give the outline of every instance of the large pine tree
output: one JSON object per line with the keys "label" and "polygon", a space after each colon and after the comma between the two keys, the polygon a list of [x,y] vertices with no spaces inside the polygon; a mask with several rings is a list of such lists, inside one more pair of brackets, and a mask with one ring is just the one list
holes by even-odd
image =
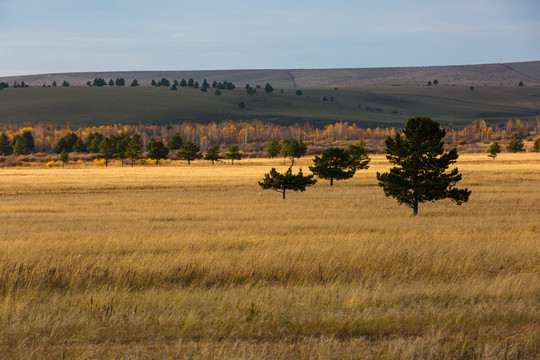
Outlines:
{"label": "large pine tree", "polygon": [[456,183],[461,180],[462,176],[456,168],[447,173],[445,172],[451,164],[455,163],[458,157],[457,148],[445,153],[443,148],[444,142],[445,130],[441,128],[439,124],[428,117],[413,117],[408,120],[407,125],[403,132],[404,137],[397,133],[394,138],[388,137],[385,142],[387,150],[387,159],[395,166],[386,173],[377,173],[377,178],[387,197],[394,197],[400,203],[412,207],[414,215],[417,215],[419,203],[449,198],[453,200],[459,205],[467,201],[471,192],[467,189],[459,189],[455,188]]}

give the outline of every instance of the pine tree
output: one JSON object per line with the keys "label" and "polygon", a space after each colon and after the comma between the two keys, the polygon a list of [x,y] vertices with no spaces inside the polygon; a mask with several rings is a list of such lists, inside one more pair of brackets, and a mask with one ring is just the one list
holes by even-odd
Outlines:
{"label": "pine tree", "polygon": [[129,142],[125,152],[126,158],[130,159],[131,161],[131,167],[133,167],[135,161],[136,161],[141,158],[140,144],[137,140],[137,139],[132,138]]}
{"label": "pine tree", "polygon": [[507,147],[507,151],[515,153],[524,151],[524,144],[523,139],[519,134],[515,133],[514,133]]}
{"label": "pine tree", "polygon": [[320,157],[315,155],[314,162],[314,166],[310,166],[309,168],[312,173],[319,177],[330,181],[330,186],[333,186],[333,180],[342,180],[351,178],[354,176],[356,169],[354,165],[355,164],[352,158],[346,150],[335,147],[331,147],[322,152]]}
{"label": "pine tree", "polygon": [[62,162],[62,168],[64,168],[64,166],[69,160],[69,153],[66,149],[62,149],[62,150],[59,157]]}
{"label": "pine tree", "polygon": [[79,137],[73,147],[73,151],[79,153],[86,153],[87,151],[86,146],[82,139],[80,138]]}
{"label": "pine tree", "polygon": [[367,153],[366,145],[364,141],[360,140],[355,144],[349,145],[346,151],[351,157],[354,163],[353,165],[356,170],[363,169],[367,169],[370,167],[368,166],[370,159]]}
{"label": "pine tree", "polygon": [[4,133],[0,133],[0,155],[6,156],[7,155],[11,155],[13,151],[13,146],[12,146],[8,136]]}
{"label": "pine tree", "polygon": [[220,156],[220,146],[216,144],[215,144],[206,149],[205,160],[209,160],[212,162],[212,166],[214,165],[214,161],[218,161],[221,157]]}
{"label": "pine tree", "polygon": [[273,87],[268,83],[266,83],[265,88],[265,92],[270,93],[274,91]]}
{"label": "pine tree", "polygon": [[300,158],[306,154],[307,150],[307,145],[301,140],[296,140],[287,138],[282,140],[281,145],[281,154],[285,157],[289,157],[291,160],[291,166],[294,166],[294,158]]}
{"label": "pine tree", "polygon": [[501,148],[498,142],[494,141],[490,146],[488,149],[488,156],[493,158],[493,161],[501,151]]}
{"label": "pine tree", "polygon": [[270,158],[273,158],[278,156],[281,150],[281,147],[279,143],[275,140],[271,140],[268,144],[265,151],[266,151],[266,155]]}
{"label": "pine tree", "polygon": [[189,166],[191,161],[201,158],[202,156],[199,151],[200,151],[200,147],[196,145],[190,141],[185,142],[176,154],[179,158],[187,161]]}
{"label": "pine tree", "polygon": [[169,152],[169,148],[164,145],[163,142],[159,141],[153,141],[150,146],[147,156],[151,159],[155,160],[156,162],[156,166],[158,165],[159,161],[159,160],[164,159],[166,158]]}
{"label": "pine tree", "polygon": [[283,199],[286,199],[286,190],[299,191],[304,192],[307,187],[314,185],[318,180],[313,179],[314,175],[310,175],[304,176],[301,169],[300,169],[298,174],[292,174],[292,166],[283,174],[279,173],[274,167],[271,171],[264,176],[263,180],[258,182],[262,189],[269,189],[281,193]]}
{"label": "pine tree", "polygon": [[226,153],[225,154],[225,158],[230,159],[231,159],[231,165],[234,165],[234,160],[241,160],[242,158],[242,154],[239,150],[239,146],[237,145],[232,145],[228,148],[228,152]]}
{"label": "pine tree", "polygon": [[180,133],[176,133],[169,139],[168,144],[167,144],[170,150],[176,150],[180,149],[183,143],[183,141],[179,134]]}
{"label": "pine tree", "polygon": [[100,142],[99,147],[99,152],[97,157],[105,160],[105,162],[106,168],[110,162],[110,160],[114,158],[116,154],[116,145],[112,139],[108,137],[106,137]]}
{"label": "pine tree", "polygon": [[377,178],[387,197],[394,197],[400,203],[411,207],[416,217],[419,203],[449,198],[453,200],[459,205],[467,201],[471,192],[467,189],[459,189],[455,188],[456,183],[460,181],[462,176],[456,167],[448,173],[444,173],[451,164],[455,163],[458,157],[457,148],[445,153],[443,148],[444,142],[445,130],[441,128],[439,124],[428,117],[413,117],[408,120],[407,125],[403,131],[404,137],[398,133],[394,138],[389,136],[385,142],[386,146],[387,158],[395,166],[386,173],[377,173]]}
{"label": "pine tree", "polygon": [[17,155],[15,156],[22,155],[26,155],[28,154],[25,144],[23,140],[20,136],[15,139],[15,142],[13,146],[13,155]]}
{"label": "pine tree", "polygon": [[116,157],[121,160],[121,166],[123,167],[125,159],[127,159],[128,158],[127,154],[127,150],[130,142],[132,140],[127,136],[123,136],[116,144]]}

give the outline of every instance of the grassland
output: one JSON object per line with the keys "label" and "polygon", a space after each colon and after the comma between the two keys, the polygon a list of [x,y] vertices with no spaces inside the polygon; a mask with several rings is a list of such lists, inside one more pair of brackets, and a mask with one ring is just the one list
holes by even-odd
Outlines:
{"label": "grassland", "polygon": [[[304,193],[291,193],[284,202],[277,193],[262,191],[256,183],[272,165],[285,170],[283,160],[242,160],[239,166],[208,166],[203,164],[150,167],[13,168],[0,170],[0,358],[40,359],[44,358],[89,359],[97,358],[156,359],[175,358],[230,359],[350,358],[471,359],[535,359],[540,352],[540,227],[538,205],[540,199],[540,154],[501,154],[494,162],[483,155],[462,155],[458,163],[465,186],[473,191],[469,202],[459,207],[448,201],[423,204],[417,217],[391,199],[386,199],[376,183],[375,173],[389,168],[383,155],[374,156],[370,169],[332,187],[322,181]],[[305,168],[309,160],[303,158],[298,164]]]}
{"label": "grassland", "polygon": [[[263,119],[285,124],[297,123],[308,120],[316,126],[341,121],[355,122],[368,127],[403,126],[409,117],[429,114],[435,120],[443,124],[463,125],[480,118],[490,122],[505,122],[510,118],[520,118],[524,121],[533,121],[540,112],[540,87],[477,87],[471,92],[468,87],[440,86],[421,86],[407,87],[350,88],[304,88],[302,97],[295,95],[297,88],[276,89],[275,93],[267,94],[261,88],[256,96],[249,96],[242,87],[231,91],[223,91],[221,96],[216,96],[211,89],[207,94],[195,89],[180,88],[177,92],[166,88],[143,87],[139,88],[101,88],[73,87],[6,89],[0,93],[0,124],[51,123],[65,126],[68,122],[75,127],[114,124],[168,124],[186,121],[206,122],[230,119]],[[238,105],[244,101],[248,106],[241,110]],[[322,101],[324,96],[328,101]]]}

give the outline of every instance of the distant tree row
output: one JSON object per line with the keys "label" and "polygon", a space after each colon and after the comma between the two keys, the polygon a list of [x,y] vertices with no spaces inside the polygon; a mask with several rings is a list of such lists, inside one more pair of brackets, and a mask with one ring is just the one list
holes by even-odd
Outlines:
{"label": "distant tree row", "polygon": [[[73,152],[84,153],[96,153],[100,159],[104,159],[106,167],[112,159],[116,158],[122,161],[122,167],[126,159],[131,160],[131,166],[137,160],[142,158],[142,146],[141,137],[137,134],[130,136],[124,133],[113,135],[106,137],[99,133],[90,133],[84,141],[75,134],[71,132],[59,139],[55,148],[55,152],[61,155],[61,159],[64,165],[69,158],[69,153]],[[179,150],[175,153],[179,158],[187,161],[188,165],[194,160],[204,157],[200,152],[200,147],[189,141],[184,143],[179,134],[175,133],[169,140],[167,145],[151,137],[146,148],[148,158],[156,161],[156,165],[168,156],[170,151]],[[219,145],[213,145],[206,149],[205,159],[212,161],[212,165],[221,158]],[[235,160],[241,160],[242,154],[239,150],[238,145],[231,145],[224,157],[231,160],[233,165]],[[0,136],[0,146],[3,138],[8,138],[3,132]]]}
{"label": "distant tree row", "polygon": [[[159,81],[151,80],[151,86],[156,87],[171,87],[171,91],[172,90],[176,90],[180,87],[186,87],[190,88],[199,89],[203,92],[207,92],[211,88],[218,90],[231,90],[235,89],[235,85],[231,82],[223,81],[225,82],[218,82],[214,81],[211,86],[208,81],[204,78],[202,84],[198,84],[200,83],[191,78],[187,80],[183,79],[181,81],[175,80],[173,81],[172,86],[170,80],[163,78]],[[221,91],[217,92],[216,90],[216,95],[221,95]]]}
{"label": "distant tree row", "polygon": [[[111,79],[107,82],[105,79],[101,78],[96,78],[92,81],[94,82],[88,81],[87,81],[86,85],[89,86],[101,87],[106,86],[118,86],[120,87],[125,86],[125,79],[123,78],[118,78],[115,80]],[[131,87],[138,86],[138,83],[136,79],[132,82]]]}

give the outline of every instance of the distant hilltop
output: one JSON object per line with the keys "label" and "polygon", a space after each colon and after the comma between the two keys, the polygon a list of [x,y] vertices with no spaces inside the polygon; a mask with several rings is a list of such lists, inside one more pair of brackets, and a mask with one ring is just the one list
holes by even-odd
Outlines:
{"label": "distant hilltop", "polygon": [[54,81],[59,85],[65,80],[72,86],[86,86],[87,82],[92,81],[96,78],[104,78],[107,82],[111,79],[124,78],[127,86],[135,78],[141,86],[150,86],[152,80],[158,80],[165,78],[172,81],[191,78],[200,82],[204,79],[210,81],[230,81],[238,86],[251,85],[264,85],[269,82],[272,86],[287,88],[298,87],[303,88],[318,87],[366,87],[389,86],[420,86],[436,80],[440,86],[516,86],[521,82],[526,86],[540,86],[540,61],[527,62],[450,66],[408,67],[330,69],[233,70],[185,71],[130,71],[63,73],[0,77],[0,82],[7,82],[10,86],[15,82],[23,82],[31,86],[51,85]]}

